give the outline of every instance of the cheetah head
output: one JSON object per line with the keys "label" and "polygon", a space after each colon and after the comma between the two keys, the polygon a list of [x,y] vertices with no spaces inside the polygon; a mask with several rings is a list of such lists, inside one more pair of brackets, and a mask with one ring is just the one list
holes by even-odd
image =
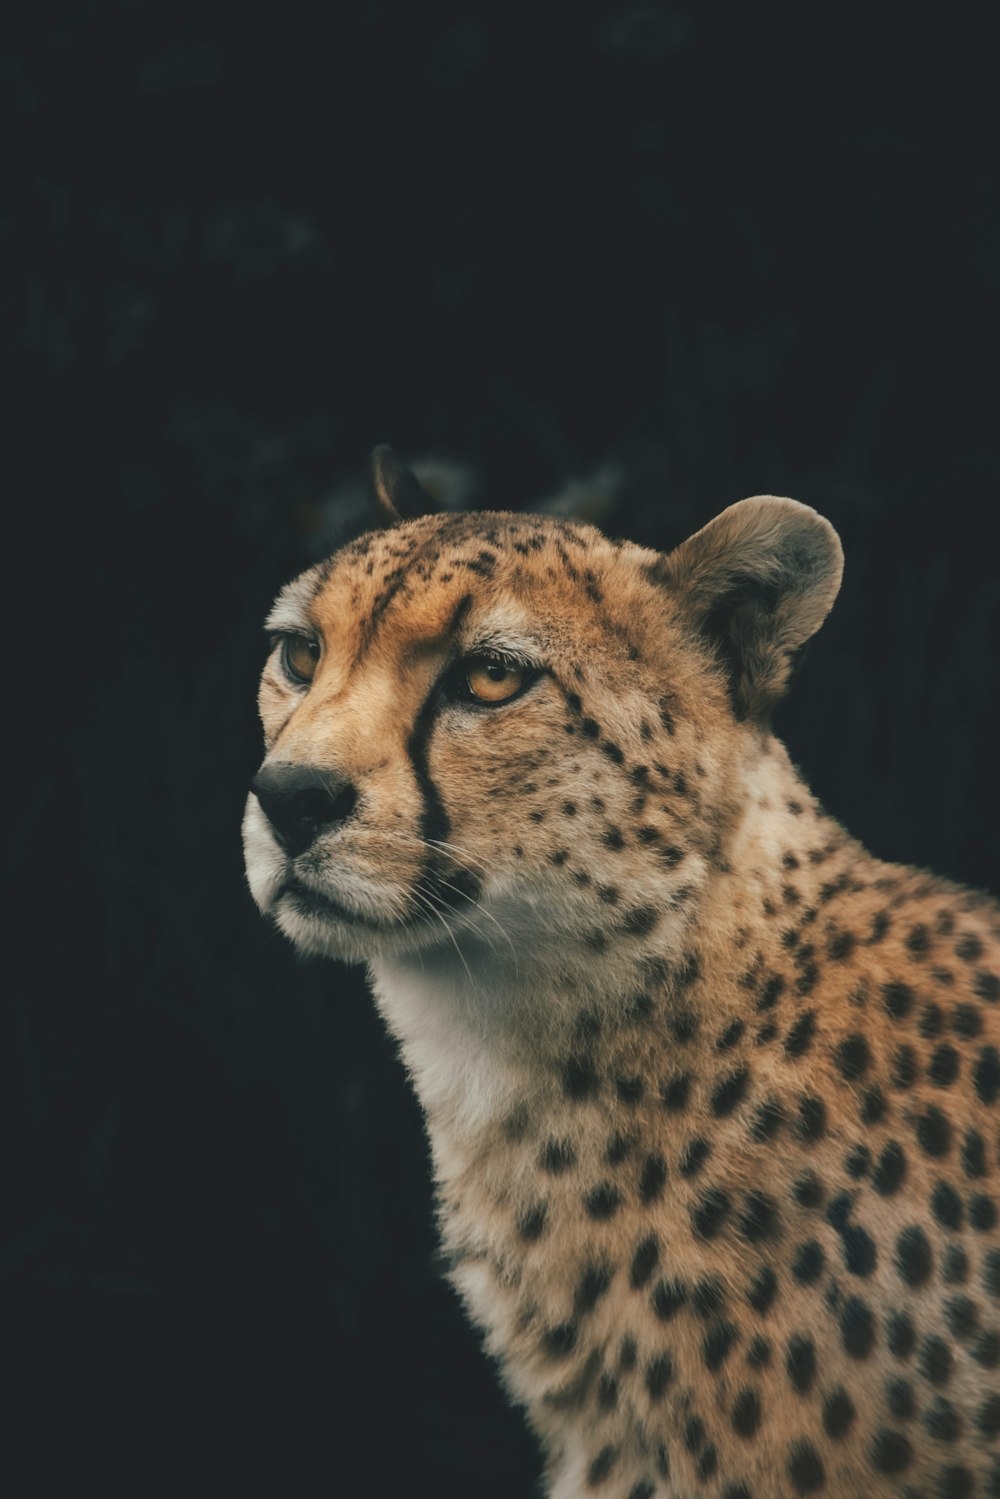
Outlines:
{"label": "cheetah head", "polygon": [[359,961],[454,952],[454,962],[519,963],[526,955],[580,953],[585,966],[611,950],[669,955],[676,950],[726,832],[740,811],[742,766],[766,737],[768,714],[785,688],[794,654],[821,624],[839,588],[842,560],[836,533],[815,511],[788,499],[758,497],[735,504],[668,556],[606,537],[587,525],[516,513],[440,514],[386,450],[376,450],[375,485],[385,523],[285,587],[266,622],[272,641],[258,696],[267,752],[245,806],[244,839],[249,886],[259,906],[302,951]]}

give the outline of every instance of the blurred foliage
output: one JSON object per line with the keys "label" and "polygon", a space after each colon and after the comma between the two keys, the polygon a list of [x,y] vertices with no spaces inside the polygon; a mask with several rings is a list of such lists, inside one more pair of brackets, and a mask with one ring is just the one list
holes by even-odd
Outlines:
{"label": "blurred foliage", "polygon": [[436,1271],[426,1152],[418,1113],[356,973],[296,962],[258,920],[243,889],[238,831],[244,789],[260,752],[253,707],[262,614],[280,581],[365,523],[361,464],[375,440],[459,464],[477,504],[594,506],[608,528],[665,547],[747,492],[793,493],[828,514],[845,536],[848,581],[778,724],[820,795],[876,852],[997,885],[996,709],[999,594],[992,531],[999,467],[1000,180],[994,102],[1000,28],[992,5],[847,0],[833,8],[635,3],[504,8],[357,0],[334,7],[252,0],[237,11],[214,0],[59,0],[9,16],[0,79],[6,486],[11,819],[3,863],[4,910],[2,1343],[16,1374],[10,1426],[28,1437],[38,1493],[47,1461],[86,1463],[88,1482],[133,1493],[270,1485],[279,1492],[510,1496],[530,1491],[536,1454]]}

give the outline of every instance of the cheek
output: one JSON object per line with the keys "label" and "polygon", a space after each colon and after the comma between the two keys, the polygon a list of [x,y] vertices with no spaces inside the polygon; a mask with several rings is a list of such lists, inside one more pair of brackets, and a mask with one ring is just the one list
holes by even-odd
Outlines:
{"label": "cheek", "polygon": [[270,678],[264,678],[261,683],[258,695],[258,710],[262,725],[266,749],[271,747],[294,710],[297,703],[296,699],[289,699],[289,695],[278,687]]}

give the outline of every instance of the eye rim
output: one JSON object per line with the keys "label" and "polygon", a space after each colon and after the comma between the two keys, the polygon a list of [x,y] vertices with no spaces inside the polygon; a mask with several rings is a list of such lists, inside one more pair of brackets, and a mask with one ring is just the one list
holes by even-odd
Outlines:
{"label": "eye rim", "polygon": [[[468,706],[480,709],[493,710],[505,707],[519,698],[536,682],[542,673],[542,668],[518,655],[504,651],[485,648],[466,653],[454,665],[449,673],[448,696]],[[505,697],[492,700],[478,696],[472,689],[468,680],[470,671],[476,666],[483,663],[523,673],[523,678],[515,690]]]}
{"label": "eye rim", "polygon": [[[308,687],[312,682],[321,657],[321,643],[319,639],[303,631],[294,630],[276,631],[272,636],[272,648],[277,648],[278,660],[283,675],[294,687]],[[312,654],[313,663],[312,672],[307,676],[296,670],[291,661],[289,654],[290,646],[296,642],[303,642]]]}

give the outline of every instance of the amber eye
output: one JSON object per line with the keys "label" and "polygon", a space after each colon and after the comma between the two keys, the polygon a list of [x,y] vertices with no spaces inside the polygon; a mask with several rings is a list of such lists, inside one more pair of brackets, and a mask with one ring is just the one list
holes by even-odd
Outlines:
{"label": "amber eye", "polygon": [[320,654],[319,642],[306,636],[297,634],[289,634],[282,637],[280,651],[281,664],[285,674],[292,683],[301,684],[312,682]]}
{"label": "amber eye", "polygon": [[514,661],[485,656],[471,659],[464,669],[465,683],[472,698],[481,703],[493,705],[502,703],[516,695],[524,685],[529,675],[528,667]]}

